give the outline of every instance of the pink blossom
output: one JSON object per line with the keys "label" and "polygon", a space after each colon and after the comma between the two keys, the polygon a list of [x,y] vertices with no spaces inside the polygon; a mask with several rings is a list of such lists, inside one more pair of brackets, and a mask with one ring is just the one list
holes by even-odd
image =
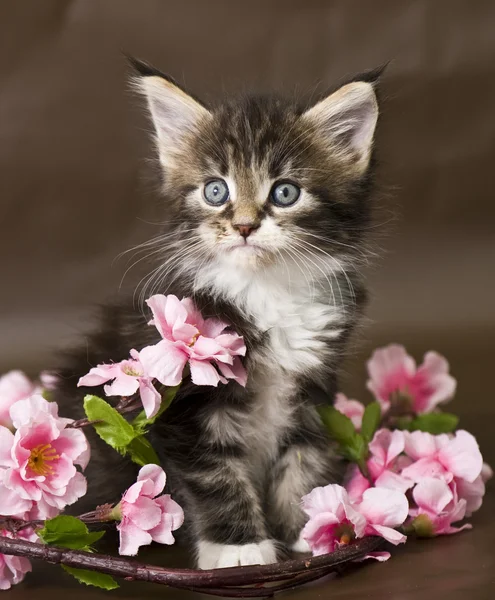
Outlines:
{"label": "pink blossom", "polygon": [[456,386],[456,381],[449,373],[449,365],[445,358],[435,352],[429,352],[425,354],[423,364],[417,367],[413,358],[407,354],[403,346],[392,344],[386,347],[376,350],[367,364],[370,378],[367,383],[368,388],[380,403],[384,411],[388,410],[394,401],[406,400],[409,405],[409,409],[418,414],[431,412],[437,405],[451,399],[455,392]]}
{"label": "pink blossom", "polygon": [[119,554],[132,556],[136,555],[140,546],[149,544],[153,541],[163,544],[171,544],[175,542],[172,532],[182,525],[184,518],[183,509],[167,494],[161,494],[164,490],[166,479],[164,471],[156,465],[145,465],[139,472],[137,480],[124,494],[120,503],[114,510],[114,515],[121,520],[117,527],[120,533],[120,541]]}
{"label": "pink blossom", "polygon": [[[26,558],[9,555],[0,554],[0,590],[9,590],[11,586],[19,583],[23,580],[26,573],[31,572],[32,568],[30,561]],[[39,540],[32,529],[23,529],[14,537],[34,542]],[[14,538],[13,534],[7,530],[0,530],[0,536]]]}
{"label": "pink blossom", "polygon": [[154,295],[147,302],[153,313],[153,319],[150,324],[155,325],[163,339],[158,344],[144,348],[140,353],[140,359],[148,374],[167,386],[174,386],[180,384],[185,366],[189,364],[192,381],[197,385],[210,385],[217,386],[219,382],[226,383],[228,379],[233,379],[245,387],[247,375],[240,359],[247,351],[242,337],[234,333],[226,332],[228,325],[215,318],[203,319],[191,299],[186,298],[180,301],[175,295]]}
{"label": "pink blossom", "polygon": [[91,369],[88,374],[79,379],[78,386],[99,386],[113,379],[113,383],[104,386],[104,391],[107,396],[131,396],[139,390],[141,400],[147,417],[150,418],[156,415],[159,409],[161,402],[161,396],[152,383],[152,379],[146,372],[139,358],[139,353],[133,349],[130,352],[131,358],[122,361],[118,363],[106,364],[101,364]]}
{"label": "pink blossom", "polygon": [[472,525],[466,524],[459,528],[453,527],[452,524],[462,520],[466,514],[466,500],[458,499],[446,482],[440,479],[426,477],[419,482],[413,490],[412,494],[417,507],[410,510],[410,514],[413,518],[412,525],[420,537],[430,537],[435,535],[450,534],[456,533],[464,529],[469,529]]}
{"label": "pink blossom", "polygon": [[12,423],[9,413],[11,406],[16,402],[27,398],[34,394],[37,390],[37,386],[32,382],[20,370],[13,370],[0,377],[0,424],[11,429]]}
{"label": "pink blossom", "polygon": [[[302,537],[308,544],[315,555],[330,553],[342,546],[351,543],[356,539],[369,535],[378,535],[395,544],[405,542],[405,536],[393,529],[403,523],[408,514],[408,501],[404,494],[395,490],[373,488],[364,491],[362,503],[356,505],[351,502],[345,489],[338,485],[333,484],[316,488],[302,499],[302,506],[309,518],[302,532]],[[372,553],[365,558],[373,558],[377,560],[387,560],[389,553]]]}
{"label": "pink blossom", "polygon": [[435,436],[422,431],[405,432],[405,452],[415,462],[402,470],[402,476],[419,483],[424,477],[431,477],[443,479],[446,483],[450,483],[454,477],[473,483],[481,473],[483,464],[482,456],[475,438],[465,430],[458,430],[453,437],[445,434]]}
{"label": "pink blossom", "polygon": [[356,430],[360,430],[362,425],[362,420],[365,408],[361,402],[347,398],[343,393],[337,393],[335,399],[334,407],[340,412],[348,417],[352,422]]}
{"label": "pink blossom", "polygon": [[333,552],[341,546],[350,543],[355,539],[363,536],[366,525],[366,520],[352,505],[345,489],[338,485],[332,484],[324,487],[318,487],[302,498],[302,507],[304,511],[310,517],[302,532],[302,537],[309,545],[314,555],[320,555]]}
{"label": "pink blossom", "polygon": [[65,428],[72,420],[58,417],[58,408],[56,404],[47,402],[42,396],[35,395],[28,399],[17,402],[11,407],[10,417],[16,430],[14,434],[5,428],[0,428],[0,489],[2,493],[2,514],[12,515],[29,510],[36,504],[37,511],[44,516],[53,516],[54,509],[61,510],[67,505],[71,504],[86,493],[86,478],[76,470],[75,464],[85,468],[89,459],[89,446],[82,430]]}
{"label": "pink blossom", "polygon": [[[375,487],[396,490],[404,493],[415,483],[410,479],[403,476],[401,472],[405,465],[409,465],[411,461],[400,455],[404,450],[404,433],[399,430],[391,431],[387,429],[379,429],[375,434],[369,445],[370,458],[366,461],[370,477]],[[352,465],[347,479],[346,488],[352,501],[360,501],[364,493],[371,485],[370,481],[362,475],[358,468]]]}

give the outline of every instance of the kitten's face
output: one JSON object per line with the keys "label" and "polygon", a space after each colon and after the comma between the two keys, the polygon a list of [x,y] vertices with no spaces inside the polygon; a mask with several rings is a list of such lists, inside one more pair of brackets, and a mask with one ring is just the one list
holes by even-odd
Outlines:
{"label": "kitten's face", "polygon": [[365,82],[350,83],[303,113],[289,103],[273,97],[248,98],[208,110],[167,80],[153,74],[142,77],[141,84],[147,95],[157,133],[158,150],[164,173],[165,188],[178,236],[196,250],[188,256],[250,270],[263,269],[269,264],[293,262],[311,267],[315,256],[338,256],[344,249],[355,246],[369,214],[364,191],[368,179],[371,148],[377,116],[377,105],[373,85]]}

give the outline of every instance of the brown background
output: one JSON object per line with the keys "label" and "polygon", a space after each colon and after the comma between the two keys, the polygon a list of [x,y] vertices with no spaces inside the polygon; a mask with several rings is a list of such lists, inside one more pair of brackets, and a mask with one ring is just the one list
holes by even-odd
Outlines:
{"label": "brown background", "polygon": [[[138,100],[128,91],[122,50],[150,61],[208,99],[238,89],[279,90],[307,95],[353,73],[392,60],[383,82],[383,106],[378,138],[385,187],[383,257],[368,275],[373,294],[369,324],[346,369],[345,392],[364,399],[364,361],[373,347],[393,341],[403,342],[418,359],[431,348],[447,355],[460,387],[452,408],[461,415],[463,425],[477,436],[487,459],[495,464],[493,375],[495,354],[494,216],[495,128],[495,2],[488,0],[372,1],[262,0],[186,0],[173,2],[154,0],[1,0],[0,9],[0,372],[16,366],[33,373],[50,363],[51,353],[85,331],[93,304],[117,294],[127,260],[113,261],[120,252],[156,233],[157,201],[148,178],[149,126]],[[343,579],[296,592],[297,598],[453,598],[492,598],[495,591],[494,489],[473,521],[476,530],[452,538],[406,545],[385,565],[372,565]],[[37,595],[63,599],[72,583],[54,568],[42,566],[24,584],[1,597],[19,600]],[[186,598],[177,592],[129,584],[114,596]],[[74,586],[72,597],[101,597],[96,591]],[[175,561],[178,549],[172,548],[163,560]]]}

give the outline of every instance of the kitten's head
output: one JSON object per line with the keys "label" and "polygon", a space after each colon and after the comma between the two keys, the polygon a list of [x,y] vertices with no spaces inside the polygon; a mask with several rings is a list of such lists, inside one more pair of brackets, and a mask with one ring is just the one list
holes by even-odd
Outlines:
{"label": "kitten's head", "polygon": [[310,268],[316,254],[324,263],[327,257],[342,256],[357,247],[368,220],[368,197],[373,139],[378,113],[375,85],[379,72],[370,73],[347,84],[305,110],[282,98],[250,96],[209,108],[188,94],[171,79],[143,63],[136,62],[139,88],[146,96],[155,128],[158,154],[162,169],[168,216],[174,225],[174,243],[185,242],[180,250],[190,266],[206,261],[249,271],[264,269],[269,265],[291,261]]}

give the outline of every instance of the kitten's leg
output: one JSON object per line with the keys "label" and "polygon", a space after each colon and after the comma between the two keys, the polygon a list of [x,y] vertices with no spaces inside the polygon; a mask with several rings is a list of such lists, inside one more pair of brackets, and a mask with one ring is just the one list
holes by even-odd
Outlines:
{"label": "kitten's leg", "polygon": [[200,458],[196,460],[194,469],[182,474],[187,492],[189,511],[196,540],[198,568],[207,569],[254,564],[269,564],[277,560],[275,543],[269,539],[259,493],[250,477],[247,459],[225,455],[223,451],[214,456],[210,452],[204,464]]}
{"label": "kitten's leg", "polygon": [[315,487],[322,486],[339,481],[341,472],[341,464],[323,428],[316,410],[313,406],[302,406],[294,420],[298,425],[288,435],[270,474],[270,480],[267,499],[267,516],[269,524],[276,538],[284,542],[295,552],[309,552],[308,544],[299,536],[307,518],[301,508],[301,498]]}
{"label": "kitten's leg", "polygon": [[161,441],[155,441],[155,448],[163,448],[164,456],[170,458],[174,468],[170,472],[170,482],[173,489],[175,481],[184,503],[186,519],[196,547],[199,568],[205,569],[252,564],[267,564],[276,561],[276,547],[268,532],[263,508],[261,479],[259,471],[253,466],[246,440],[245,430],[247,414],[246,408],[229,406],[211,399],[206,399],[202,408],[197,406],[186,415],[178,411],[183,407],[192,406],[192,400],[177,403],[169,413],[166,427],[174,429],[161,430]]}

